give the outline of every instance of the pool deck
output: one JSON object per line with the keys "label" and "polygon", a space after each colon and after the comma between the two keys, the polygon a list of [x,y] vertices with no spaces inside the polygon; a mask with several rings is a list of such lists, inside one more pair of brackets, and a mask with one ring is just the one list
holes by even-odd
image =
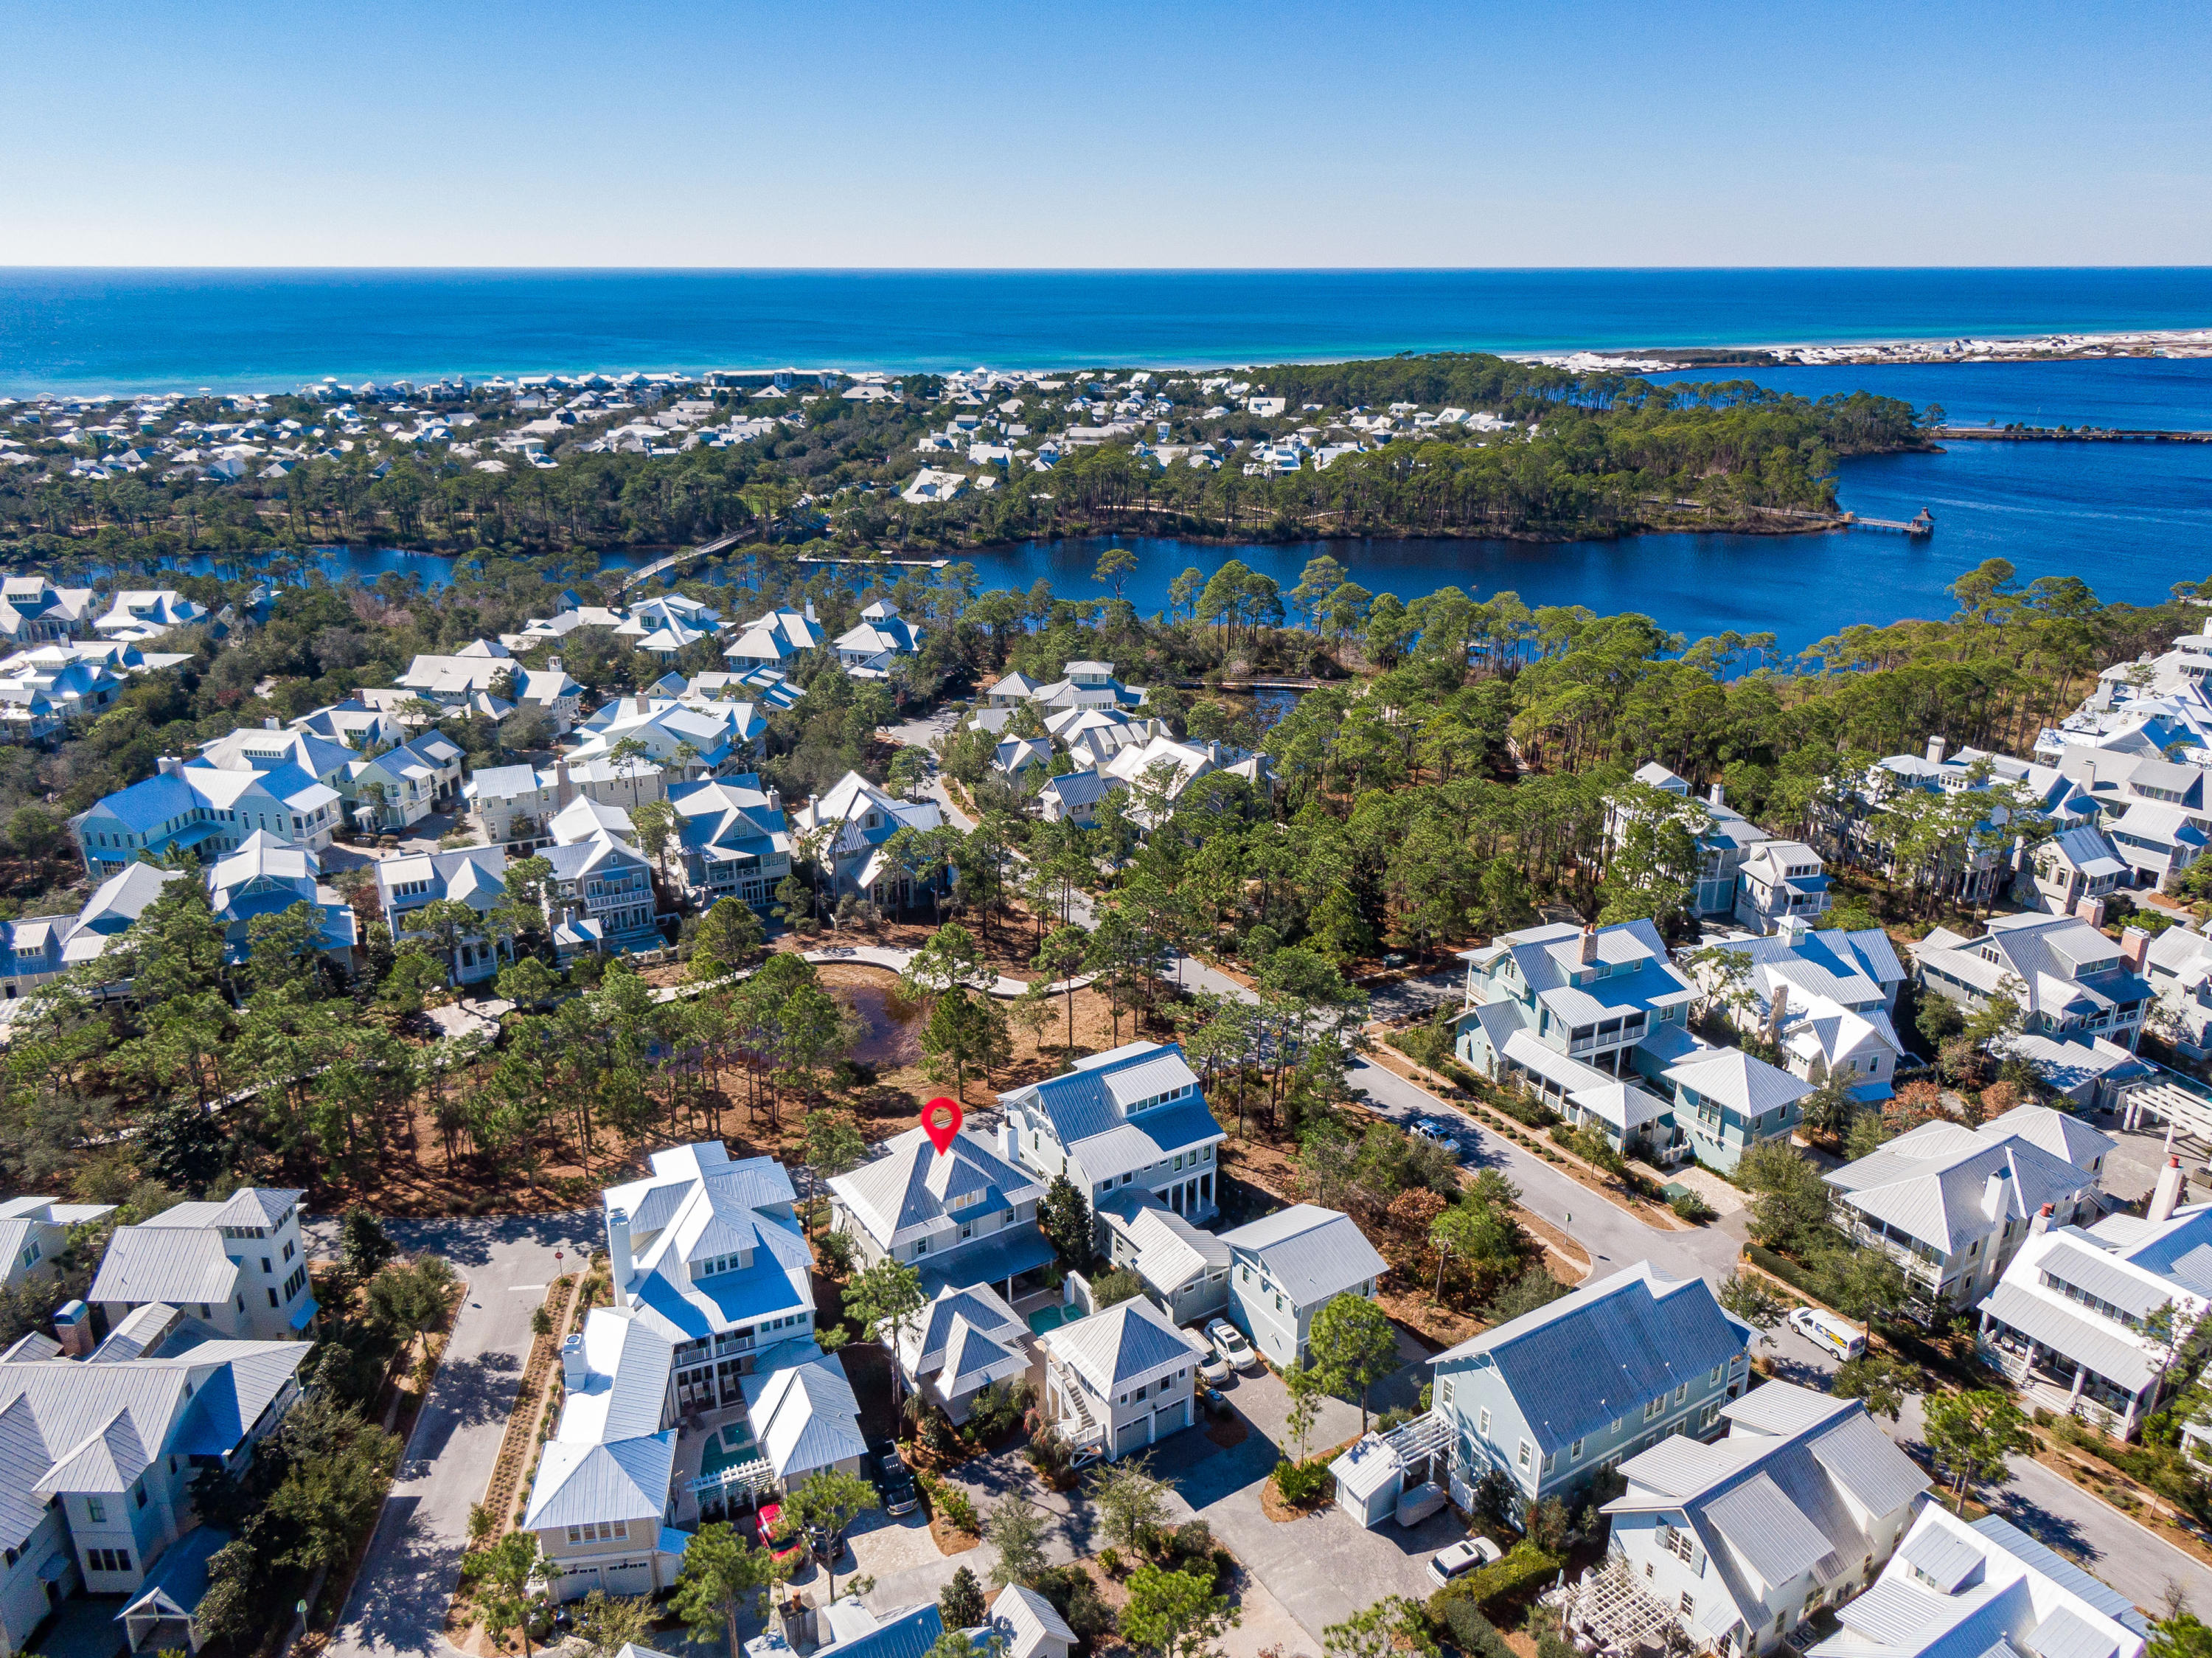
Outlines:
{"label": "pool deck", "polygon": [[702,1426],[696,1429],[679,1423],[672,1484],[676,1503],[675,1526],[685,1529],[696,1529],[700,1519],[699,1498],[688,1488],[691,1480],[700,1477],[711,1441],[719,1446],[720,1429],[730,1423],[747,1423],[747,1414],[742,1405],[733,1405],[702,1413]]}

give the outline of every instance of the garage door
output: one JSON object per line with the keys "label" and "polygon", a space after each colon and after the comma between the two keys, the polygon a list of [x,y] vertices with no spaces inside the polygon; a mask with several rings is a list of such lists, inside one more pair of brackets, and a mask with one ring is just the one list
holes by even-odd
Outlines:
{"label": "garage door", "polygon": [[564,1565],[556,1585],[556,1598],[563,1602],[577,1600],[602,1587],[600,1569],[592,1565]]}
{"label": "garage door", "polygon": [[1141,1448],[1150,1442],[1147,1430],[1149,1417],[1140,1416],[1122,1424],[1118,1431],[1117,1450],[1121,1454]]}
{"label": "garage door", "polygon": [[612,1563],[603,1569],[604,1587],[610,1595],[638,1595],[650,1593],[653,1588],[650,1559]]}

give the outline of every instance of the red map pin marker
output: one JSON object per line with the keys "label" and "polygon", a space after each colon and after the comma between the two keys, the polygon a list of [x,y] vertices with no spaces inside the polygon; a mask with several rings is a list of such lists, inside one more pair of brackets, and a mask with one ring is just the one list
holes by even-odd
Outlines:
{"label": "red map pin marker", "polygon": [[963,1114],[960,1106],[953,1100],[940,1096],[927,1101],[921,1114],[921,1125],[939,1155],[945,1155],[962,1126]]}

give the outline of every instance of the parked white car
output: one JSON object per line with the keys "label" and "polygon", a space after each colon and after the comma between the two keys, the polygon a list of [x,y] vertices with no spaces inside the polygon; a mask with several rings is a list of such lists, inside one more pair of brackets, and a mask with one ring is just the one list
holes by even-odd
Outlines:
{"label": "parked white car", "polygon": [[1256,1367],[1260,1363],[1259,1356],[1243,1333],[1225,1320],[1216,1318],[1207,1322],[1203,1333],[1207,1344],[1224,1362],[1234,1369],[1246,1369]]}
{"label": "parked white car", "polygon": [[1457,1577],[1502,1558],[1500,1547],[1488,1537],[1470,1537],[1446,1548],[1431,1557],[1427,1565],[1428,1578],[1440,1588],[1447,1586]]}
{"label": "parked white car", "polygon": [[1229,1381],[1232,1373],[1231,1364],[1218,1352],[1210,1348],[1200,1359],[1199,1365],[1200,1375],[1206,1383],[1218,1387]]}
{"label": "parked white car", "polygon": [[1790,1326],[1822,1349],[1844,1361],[1858,1358],[1866,1351],[1865,1333],[1831,1314],[1809,1307],[1801,1306],[1792,1309],[1786,1320]]}

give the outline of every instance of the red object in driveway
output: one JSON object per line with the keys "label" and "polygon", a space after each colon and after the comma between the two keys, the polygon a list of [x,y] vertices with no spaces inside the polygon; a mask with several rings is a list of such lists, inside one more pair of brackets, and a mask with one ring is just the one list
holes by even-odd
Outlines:
{"label": "red object in driveway", "polygon": [[758,1511],[758,1534],[761,1541],[779,1560],[786,1558],[800,1549],[804,1544],[804,1536],[798,1536],[781,1545],[772,1536],[780,1521],[781,1506],[772,1503],[763,1505]]}

